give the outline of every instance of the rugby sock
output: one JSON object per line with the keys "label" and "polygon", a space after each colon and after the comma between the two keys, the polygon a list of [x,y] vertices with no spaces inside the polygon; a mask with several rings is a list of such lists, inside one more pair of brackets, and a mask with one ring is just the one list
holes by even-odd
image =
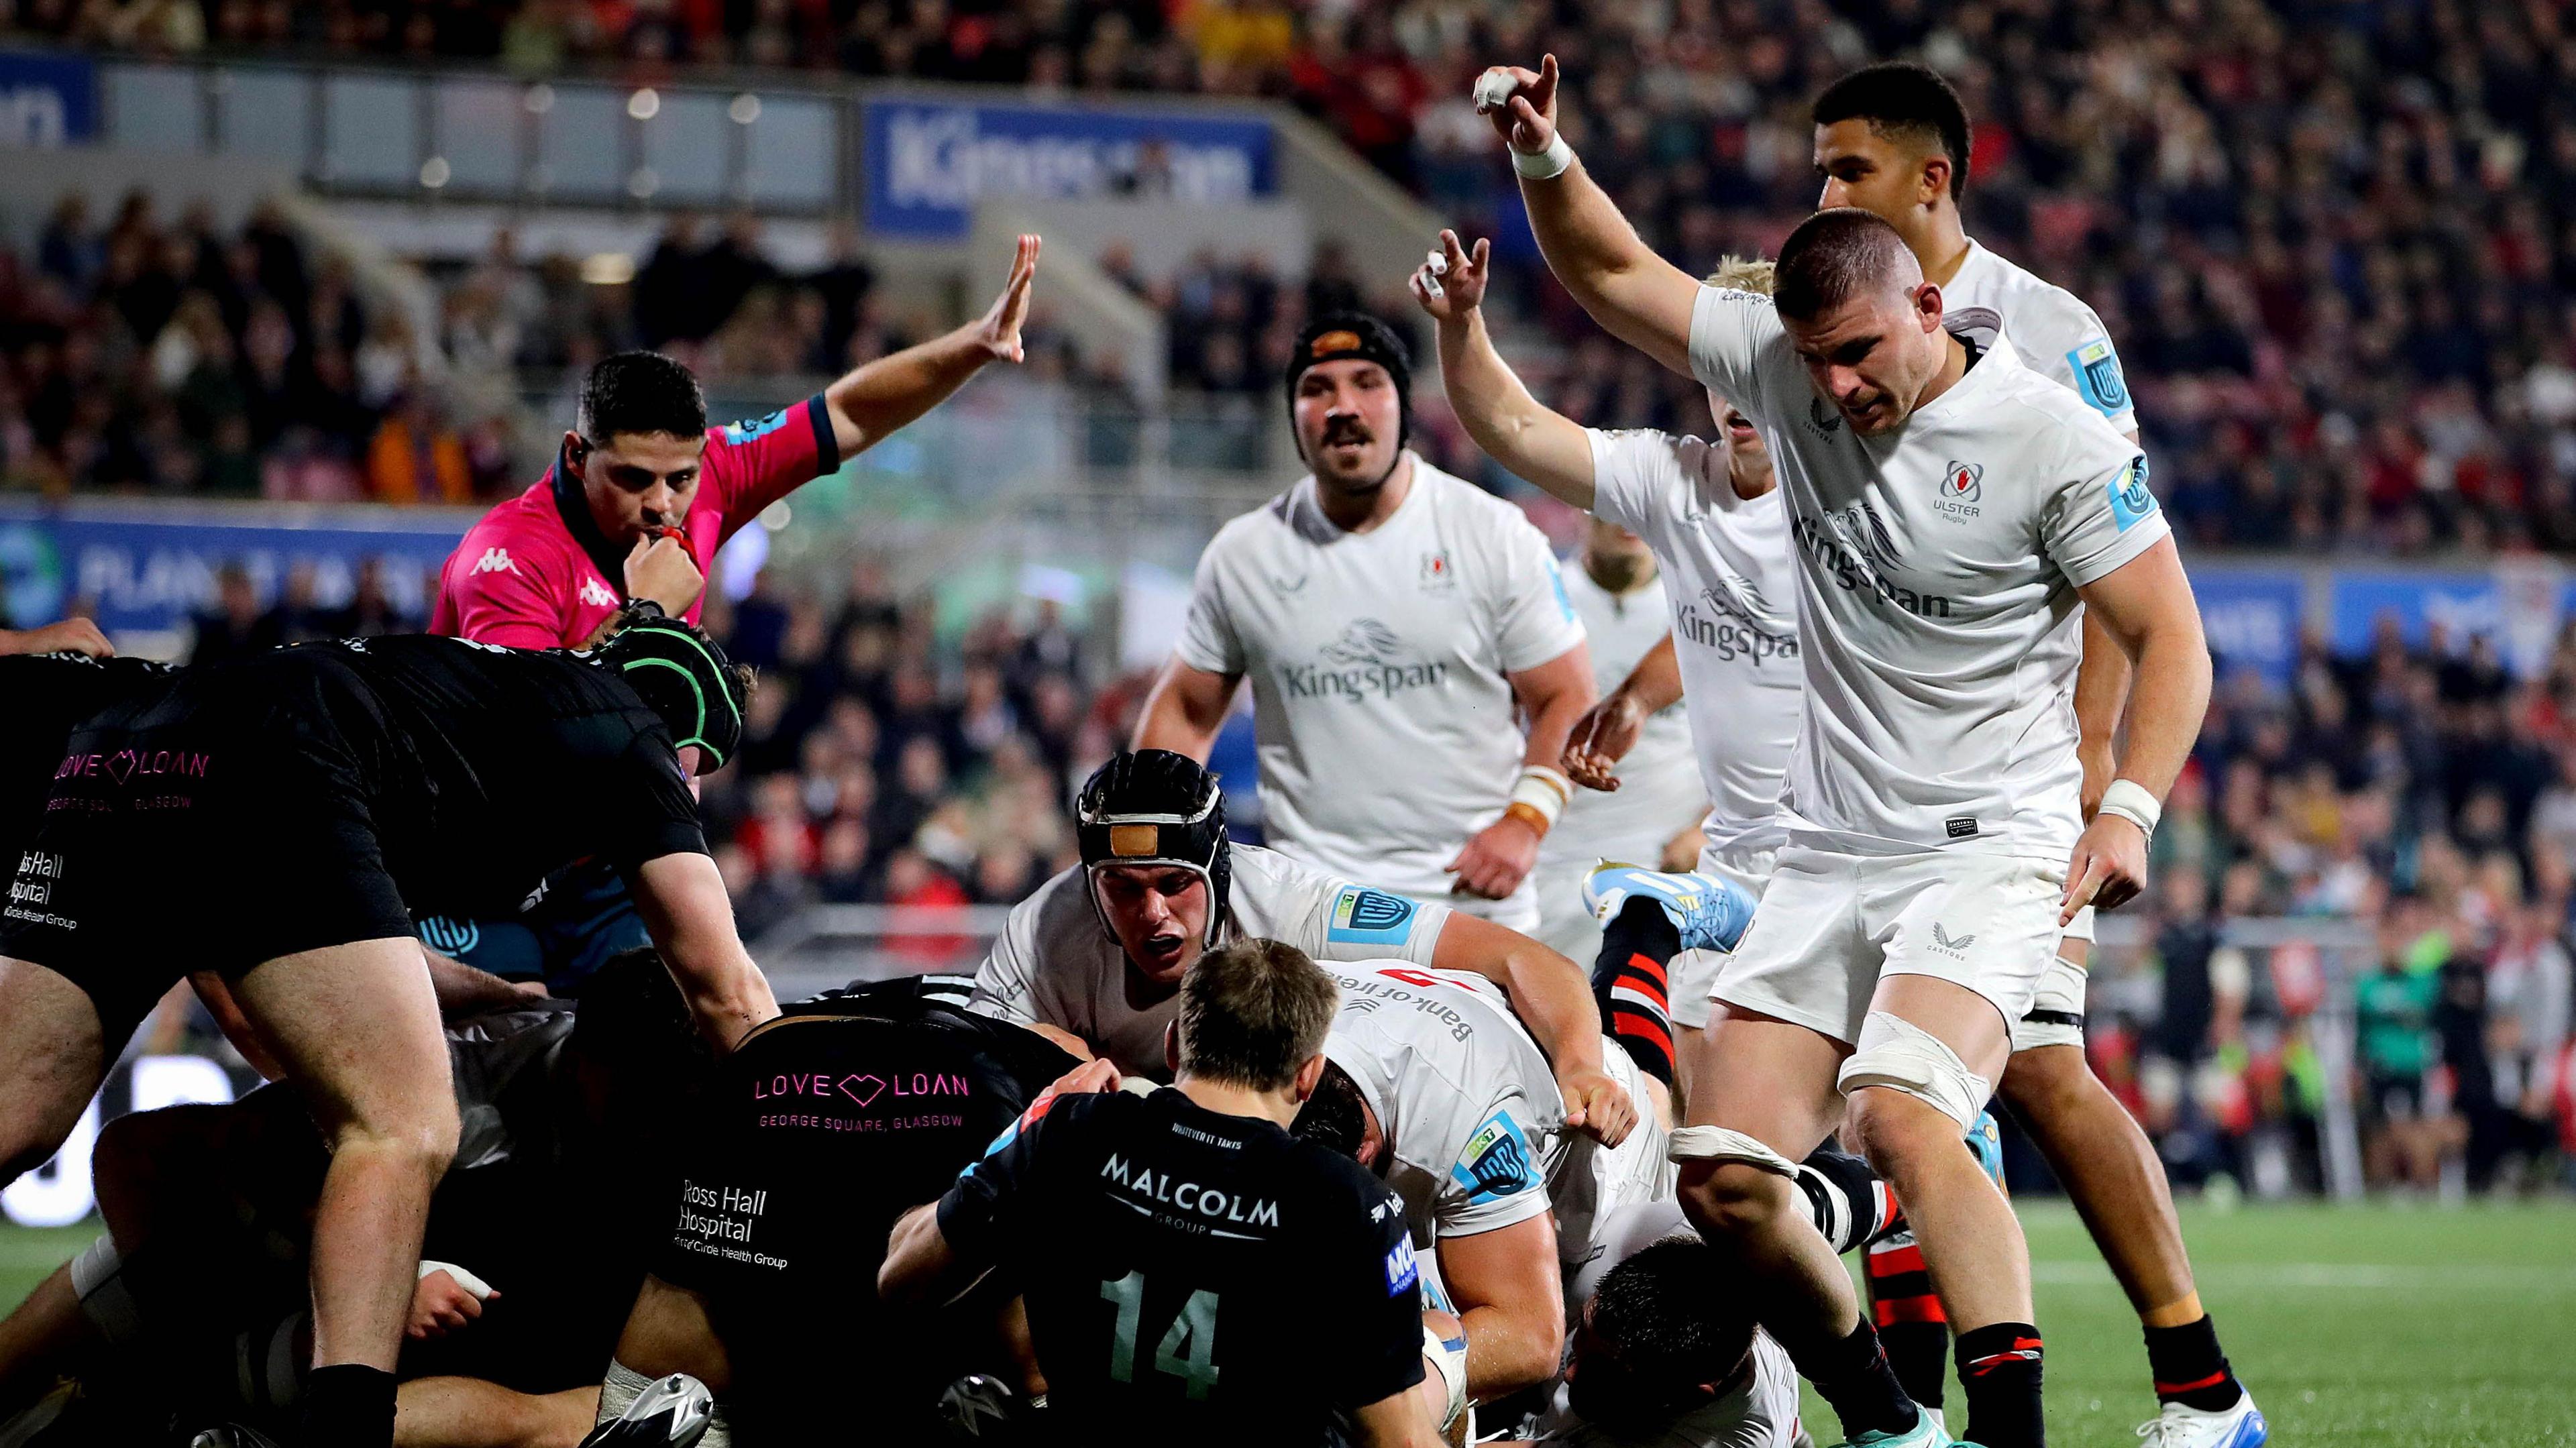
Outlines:
{"label": "rugby sock", "polygon": [[1920,1419],[1916,1409],[1893,1374],[1875,1331],[1864,1318],[1848,1336],[1826,1342],[1803,1354],[1792,1352],[1797,1367],[1835,1411],[1846,1439],[1855,1439],[1865,1432],[1903,1433],[1912,1429]]}
{"label": "rugby sock", "polygon": [[300,1442],[316,1448],[392,1448],[397,1382],[393,1374],[361,1364],[335,1364],[311,1369],[302,1389],[303,1416]]}
{"label": "rugby sock", "polygon": [[1896,1222],[1894,1194],[1863,1158],[1829,1145],[1820,1147],[1798,1166],[1794,1179],[1807,1196],[1818,1228],[1839,1256],[1872,1241]]}
{"label": "rugby sock", "polygon": [[1623,1045],[1638,1067],[1670,1088],[1675,1082],[1675,1055],[1668,995],[1667,963],[1680,949],[1680,935],[1657,904],[1632,898],[1605,928],[1602,948],[1593,972],[1593,985],[1606,1031]]}
{"label": "rugby sock", "polygon": [[2144,1332],[2157,1398],[2205,1411],[2222,1411],[2233,1406],[2244,1392],[2219,1344],[2212,1320],[2205,1314],[2197,1321],[2179,1326],[2144,1328]]}
{"label": "rugby sock", "polygon": [[1946,1396],[1950,1332],[1942,1306],[1934,1292],[1919,1249],[1910,1231],[1899,1231],[1871,1248],[1866,1259],[1866,1272],[1875,1322],[1893,1371],[1915,1402],[1938,1409]]}
{"label": "rugby sock", "polygon": [[2043,1344],[2038,1330],[2032,1324],[2007,1322],[1960,1332],[1956,1348],[1959,1373],[1968,1409],[1967,1430],[1963,1438],[1988,1448],[2044,1448],[2045,1434],[2041,1403]]}

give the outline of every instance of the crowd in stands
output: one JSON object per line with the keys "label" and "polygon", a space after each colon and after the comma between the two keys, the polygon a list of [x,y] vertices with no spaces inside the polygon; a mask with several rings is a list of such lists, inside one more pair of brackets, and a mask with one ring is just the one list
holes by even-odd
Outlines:
{"label": "crowd in stands", "polygon": [[[2576,222],[2561,198],[2576,193],[2576,39],[2564,4],[2356,6],[2305,0],[2124,0],[2040,6],[1973,0],[1867,5],[1811,0],[1679,0],[1629,6],[1282,0],[356,0],[5,0],[0,29],[164,51],[210,46],[497,60],[528,72],[595,63],[646,76],[684,65],[802,68],[1092,91],[1127,89],[1269,95],[1293,100],[1467,231],[1492,235],[1522,299],[1568,348],[1552,397],[1587,421],[1698,425],[1696,393],[1600,338],[1543,278],[1491,133],[1467,104],[1468,82],[1483,64],[1553,51],[1566,62],[1568,133],[1650,242],[1691,266],[1769,249],[1814,199],[1805,104],[1833,76],[1873,56],[1918,54],[1957,79],[1977,119],[1966,208],[1972,233],[2091,300],[2121,347],[2169,511],[2205,543],[2398,551],[2576,546]],[[1223,391],[1263,380],[1267,318],[1179,347],[1174,376]],[[805,351],[843,335],[835,301],[809,326],[802,292],[781,304]],[[1260,309],[1258,280],[1209,304]]]}
{"label": "crowd in stands", "polygon": [[464,502],[488,495],[507,480],[508,440],[498,421],[460,428],[422,381],[410,329],[399,310],[363,304],[346,265],[313,259],[273,208],[257,208],[238,230],[225,231],[202,202],[167,218],[146,193],[128,194],[102,225],[85,194],[64,195],[28,252],[0,248],[0,487],[44,492],[107,491],[311,501]]}

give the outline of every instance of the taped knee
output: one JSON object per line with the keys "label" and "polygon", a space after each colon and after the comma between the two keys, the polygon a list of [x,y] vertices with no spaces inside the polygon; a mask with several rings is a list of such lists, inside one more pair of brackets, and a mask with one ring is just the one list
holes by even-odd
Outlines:
{"label": "taped knee", "polygon": [[1669,1135],[1668,1160],[1678,1164],[1699,1161],[1748,1164],[1777,1175],[1795,1178],[1796,1165],[1757,1139],[1743,1133],[1711,1125],[1678,1128]]}
{"label": "taped knee", "polygon": [[1846,1096],[1863,1087],[1887,1088],[1919,1099],[1954,1119],[1964,1131],[1978,1119],[1992,1093],[1992,1083],[1970,1070],[1949,1046],[1931,1034],[1891,1013],[1874,1011],[1866,1016],[1856,1051],[1843,1063],[1837,1085]]}

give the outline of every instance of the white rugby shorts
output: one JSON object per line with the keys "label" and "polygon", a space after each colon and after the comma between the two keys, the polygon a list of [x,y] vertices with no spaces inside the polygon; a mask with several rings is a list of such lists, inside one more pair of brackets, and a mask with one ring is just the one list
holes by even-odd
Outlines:
{"label": "white rugby shorts", "polygon": [[1793,846],[1782,850],[1753,922],[1709,989],[1714,1000],[1801,1025],[1855,1047],[1878,983],[1883,975],[1915,974],[1953,981],[1989,999],[2008,1023],[2019,1022],[2030,1009],[2047,962],[2056,958],[2064,866],[2005,856],[1946,852],[1883,856],[1854,855]]}
{"label": "white rugby shorts", "polygon": [[1549,1185],[1558,1229],[1561,1262],[1569,1272],[1579,1268],[1601,1243],[1602,1233],[1629,1208],[1676,1195],[1678,1170],[1668,1159],[1669,1133],[1658,1121],[1645,1089],[1646,1078],[1617,1040],[1604,1035],[1601,1046],[1606,1072],[1627,1091],[1636,1107],[1637,1124],[1617,1148],[1607,1147],[1567,1127],[1566,1159]]}
{"label": "white rugby shorts", "polygon": [[[1672,1023],[1685,1031],[1704,1028],[1708,1021],[1710,992],[1725,964],[1736,952],[1709,950],[1683,950],[1667,965],[1668,993]],[[1775,864],[1775,851],[1761,848],[1722,855],[1713,848],[1703,850],[1694,873],[1737,885],[1760,901]]]}

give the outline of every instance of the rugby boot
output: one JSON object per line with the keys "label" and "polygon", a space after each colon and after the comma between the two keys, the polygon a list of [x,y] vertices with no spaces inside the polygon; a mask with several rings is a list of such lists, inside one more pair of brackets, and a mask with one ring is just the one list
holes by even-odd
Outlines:
{"label": "rugby boot", "polygon": [[582,1440],[580,1448],[693,1448],[706,1433],[713,1411],[712,1395],[700,1381],[688,1375],[675,1373],[653,1380],[617,1419],[600,1424]]}
{"label": "rugby boot", "polygon": [[1730,881],[1704,874],[1651,871],[1637,866],[1604,861],[1584,880],[1583,901],[1596,920],[1607,924],[1632,899],[1650,900],[1661,910],[1679,934],[1681,949],[1733,951],[1751,920],[1757,903],[1752,895]]}

